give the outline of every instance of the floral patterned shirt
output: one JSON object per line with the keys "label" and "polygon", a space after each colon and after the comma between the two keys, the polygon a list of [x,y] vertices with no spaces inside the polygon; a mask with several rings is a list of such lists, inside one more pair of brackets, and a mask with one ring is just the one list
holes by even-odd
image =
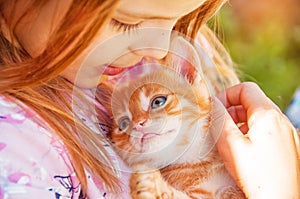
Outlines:
{"label": "floral patterned shirt", "polygon": [[[83,198],[81,194],[80,184],[72,166],[70,157],[64,145],[60,139],[43,124],[38,119],[38,115],[29,109],[26,111],[18,106],[15,102],[0,96],[0,199],[51,198],[61,199],[70,198]],[[105,198],[128,198],[128,190],[127,185],[128,176],[120,172],[119,177],[125,186],[122,196],[111,196],[105,189],[105,185],[101,182],[97,182],[87,172],[88,182],[88,198],[94,199]],[[121,171],[127,169],[121,169],[121,167],[125,167],[110,148],[106,147],[117,168]],[[84,118],[88,126],[92,126],[91,118]]]}

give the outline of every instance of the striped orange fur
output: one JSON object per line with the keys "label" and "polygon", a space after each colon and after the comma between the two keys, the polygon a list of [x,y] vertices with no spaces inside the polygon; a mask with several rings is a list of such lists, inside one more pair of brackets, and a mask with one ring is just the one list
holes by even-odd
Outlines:
{"label": "striped orange fur", "polygon": [[[187,198],[215,198],[221,187],[214,187],[210,181],[218,180],[224,176],[225,182],[221,182],[222,186],[228,186],[228,188],[236,190],[236,194],[243,197],[242,193],[235,185],[231,178],[226,172],[222,161],[213,145],[213,142],[209,134],[208,129],[210,122],[211,101],[209,93],[204,83],[198,82],[191,84],[183,77],[177,74],[173,70],[166,68],[155,66],[157,73],[147,75],[123,87],[115,88],[111,93],[111,112],[113,117],[112,122],[113,129],[108,135],[112,142],[116,150],[129,166],[133,166],[141,164],[160,169],[162,179],[168,183],[175,190],[186,194]],[[203,154],[199,157],[189,157],[185,160],[186,153],[176,155],[177,151],[173,148],[185,148],[178,153],[185,151],[192,154],[198,151],[188,149],[198,147],[203,149]],[[158,96],[167,96],[165,104],[158,108],[151,108],[151,100]],[[181,123],[177,128],[178,132],[174,131],[175,137],[170,135],[170,139],[160,139],[161,134],[166,134],[177,123]],[[126,116],[130,119],[130,123],[125,129],[121,131],[119,125],[119,119]],[[173,160],[161,161],[171,154],[169,153],[174,153]],[[198,144],[192,144],[196,142],[204,138],[205,142]],[[100,86],[97,91],[102,92],[101,89],[108,89]],[[165,146],[161,148],[157,148],[158,145]],[[149,138],[146,136],[143,133],[149,134]],[[152,124],[159,124],[155,126],[151,127]],[[175,198],[177,194],[173,191]],[[144,121],[143,125],[139,124]],[[191,132],[195,130],[199,132]]]}
{"label": "striped orange fur", "polygon": [[[159,173],[148,173],[134,174],[131,180],[132,198],[144,198],[146,192],[158,198],[166,197],[170,198],[216,198],[220,199],[231,198],[244,198],[244,195],[227,172],[214,144],[214,141],[209,132],[212,104],[210,93],[200,71],[189,69],[182,70],[178,67],[163,67],[154,63],[151,67],[155,67],[154,73],[147,74],[124,85],[112,89],[105,85],[100,85],[97,93],[106,93],[110,96],[101,97],[106,100],[99,103],[105,104],[112,117],[109,124],[112,128],[108,135],[116,151],[129,166],[144,165],[148,168],[156,168]],[[150,187],[141,186],[145,180]],[[107,101],[111,102],[111,106],[107,106]],[[180,64],[187,64],[186,61]]]}

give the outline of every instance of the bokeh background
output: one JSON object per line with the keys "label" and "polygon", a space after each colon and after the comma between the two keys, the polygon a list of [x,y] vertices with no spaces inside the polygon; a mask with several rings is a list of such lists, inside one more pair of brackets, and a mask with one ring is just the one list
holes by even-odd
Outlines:
{"label": "bokeh background", "polygon": [[216,21],[218,35],[221,39],[230,53],[238,69],[241,73],[240,77],[242,81],[253,81],[259,84],[266,94],[284,111],[291,100],[294,92],[300,84],[300,0],[253,0],[249,1],[241,0],[230,0],[221,10],[215,19],[210,20],[210,25],[215,27]]}

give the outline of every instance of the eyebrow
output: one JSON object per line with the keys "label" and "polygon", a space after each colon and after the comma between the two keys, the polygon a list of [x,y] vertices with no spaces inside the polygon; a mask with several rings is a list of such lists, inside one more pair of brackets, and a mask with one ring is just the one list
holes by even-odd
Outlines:
{"label": "eyebrow", "polygon": [[169,20],[177,18],[178,17],[170,16],[154,16],[153,14],[153,16],[142,13],[138,13],[126,12],[119,10],[117,10],[117,12],[123,15],[125,15],[129,17],[135,18],[135,17],[139,18],[148,19],[160,19]]}

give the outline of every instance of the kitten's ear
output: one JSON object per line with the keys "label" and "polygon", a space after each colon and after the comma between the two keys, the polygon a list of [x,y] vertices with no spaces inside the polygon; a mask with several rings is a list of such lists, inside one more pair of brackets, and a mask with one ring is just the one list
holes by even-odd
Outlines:
{"label": "kitten's ear", "polygon": [[186,78],[188,82],[192,84],[196,81],[200,81],[202,78],[201,79],[202,74],[201,63],[198,54],[196,50],[191,43],[190,44],[187,40],[180,36],[177,35],[172,37],[169,50],[169,53],[166,58],[166,64],[172,68]]}

